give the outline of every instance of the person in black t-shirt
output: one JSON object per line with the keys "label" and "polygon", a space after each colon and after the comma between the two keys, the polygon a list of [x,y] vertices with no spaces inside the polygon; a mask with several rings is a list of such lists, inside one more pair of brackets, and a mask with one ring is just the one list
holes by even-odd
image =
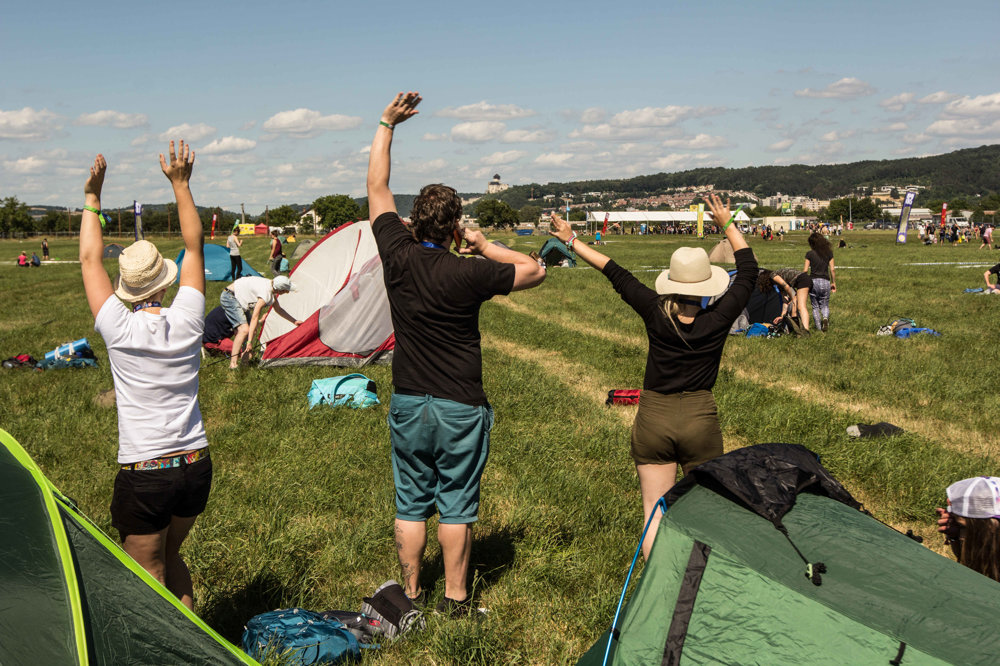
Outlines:
{"label": "person in black t-shirt", "polygon": [[[986,284],[986,293],[1000,293],[1000,262],[984,272],[983,276]],[[991,274],[997,275],[997,282],[995,285],[991,285],[989,278]]]}
{"label": "person in black t-shirt", "polygon": [[[723,205],[720,198],[712,193],[707,199],[715,223],[721,225],[734,251],[737,273],[731,285],[727,271],[711,264],[703,248],[680,247],[670,257],[670,268],[657,277],[654,290],[644,285],[627,270],[577,238],[567,222],[553,213],[551,234],[568,245],[580,258],[605,275],[624,301],[636,311],[645,323],[649,344],[643,388],[631,435],[631,451],[639,480],[645,520],[649,520],[658,500],[674,485],[678,463],[687,474],[697,465],[723,454],[723,441],[712,390],[718,374],[723,348],[732,324],[748,303],[757,273],[757,261],[738,228],[732,221],[728,203]],[[655,515],[641,547],[648,559],[660,517]],[[723,294],[713,305],[702,307],[703,298]]]}
{"label": "person in black t-shirt", "polygon": [[[381,258],[395,336],[392,370],[394,388],[388,418],[396,499],[395,541],[406,593],[415,600],[423,597],[419,576],[426,539],[426,519],[439,513],[438,537],[444,561],[445,595],[438,609],[455,616],[472,612],[466,581],[471,548],[471,524],[478,519],[479,483],[487,458],[493,413],[484,393],[478,316],[481,304],[496,295],[539,285],[546,271],[530,256],[488,242],[480,231],[461,231],[462,202],[453,188],[438,184],[425,186],[413,203],[410,230],[401,223],[389,185],[391,143],[395,126],[416,114],[421,98],[414,92],[398,94],[383,112],[371,147],[367,188],[372,228]],[[459,257],[449,251],[449,245],[465,241],[460,254],[478,255],[476,259]]]}
{"label": "person in black t-shirt", "polygon": [[834,254],[829,241],[821,234],[814,232],[807,238],[811,249],[805,256],[804,272],[808,272],[812,282],[809,293],[814,319],[817,327],[824,332],[828,331],[829,313],[829,302],[831,293],[836,291]]}

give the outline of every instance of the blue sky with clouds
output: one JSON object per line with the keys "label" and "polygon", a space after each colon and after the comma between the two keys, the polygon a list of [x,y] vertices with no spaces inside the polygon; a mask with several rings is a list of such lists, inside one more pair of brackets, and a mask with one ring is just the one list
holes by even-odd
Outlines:
{"label": "blue sky with clouds", "polygon": [[244,201],[249,212],[332,193],[363,194],[368,145],[381,110],[397,90],[419,90],[424,96],[420,114],[396,130],[392,184],[397,192],[414,192],[427,182],[446,182],[465,192],[483,191],[493,172],[512,184],[622,177],[697,167],[839,162],[925,155],[1000,141],[1000,4],[989,2],[629,2],[357,3],[297,1],[201,2],[16,3],[5,8],[0,26],[0,194],[35,204],[80,205],[86,167],[99,150],[111,164],[104,199],[106,206],[171,199],[156,159],[169,138],[186,138],[198,152],[193,188],[197,203],[236,209]]}

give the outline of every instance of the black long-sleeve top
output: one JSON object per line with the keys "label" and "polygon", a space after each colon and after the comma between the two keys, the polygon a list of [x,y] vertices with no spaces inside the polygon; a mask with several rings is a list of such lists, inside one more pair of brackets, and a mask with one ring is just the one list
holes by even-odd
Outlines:
{"label": "black long-sleeve top", "polygon": [[713,304],[699,311],[692,324],[685,324],[674,318],[677,328],[669,321],[659,304],[660,296],[611,259],[602,271],[620,296],[640,315],[645,323],[649,345],[643,388],[667,394],[685,391],[710,390],[715,384],[725,341],[732,324],[747,304],[758,274],[758,265],[751,249],[745,248],[734,252],[737,269],[735,277],[727,292]]}

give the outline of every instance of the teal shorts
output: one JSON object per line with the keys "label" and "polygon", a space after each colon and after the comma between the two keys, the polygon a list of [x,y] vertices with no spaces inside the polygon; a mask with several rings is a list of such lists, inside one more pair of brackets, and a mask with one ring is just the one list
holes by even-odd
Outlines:
{"label": "teal shorts", "polygon": [[478,520],[480,481],[488,456],[490,431],[495,420],[491,406],[472,406],[427,395],[417,396],[394,393],[391,398],[388,420],[392,449],[392,465],[396,496],[397,516],[399,520],[421,522],[439,512],[441,524],[465,524]]}

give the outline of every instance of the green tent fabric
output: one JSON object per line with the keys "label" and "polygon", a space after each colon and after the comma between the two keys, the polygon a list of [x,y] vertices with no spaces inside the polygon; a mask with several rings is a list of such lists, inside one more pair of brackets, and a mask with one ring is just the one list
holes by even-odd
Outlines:
{"label": "green tent fabric", "polygon": [[27,453],[6,431],[0,431],[0,533],[0,664],[253,664],[257,663],[217,634],[139,566],[53,487]]}
{"label": "green tent fabric", "polygon": [[[937,554],[860,511],[827,496],[802,492],[780,522],[790,535],[786,538],[771,521],[704,485],[696,484],[672,503],[662,519],[649,560],[619,623],[619,639],[612,642],[610,664],[903,664],[994,664],[1000,651],[1000,639],[993,623],[1000,614],[1000,584]],[[606,632],[578,662],[585,665],[602,664],[609,637]],[[826,569],[819,586],[807,579],[804,563],[790,542],[811,562],[824,562]]]}
{"label": "green tent fabric", "polygon": [[568,249],[564,243],[555,238],[549,238],[543,245],[539,252],[539,254],[545,262],[547,266],[555,266],[565,259],[570,267],[576,267],[576,259],[575,254]]}

